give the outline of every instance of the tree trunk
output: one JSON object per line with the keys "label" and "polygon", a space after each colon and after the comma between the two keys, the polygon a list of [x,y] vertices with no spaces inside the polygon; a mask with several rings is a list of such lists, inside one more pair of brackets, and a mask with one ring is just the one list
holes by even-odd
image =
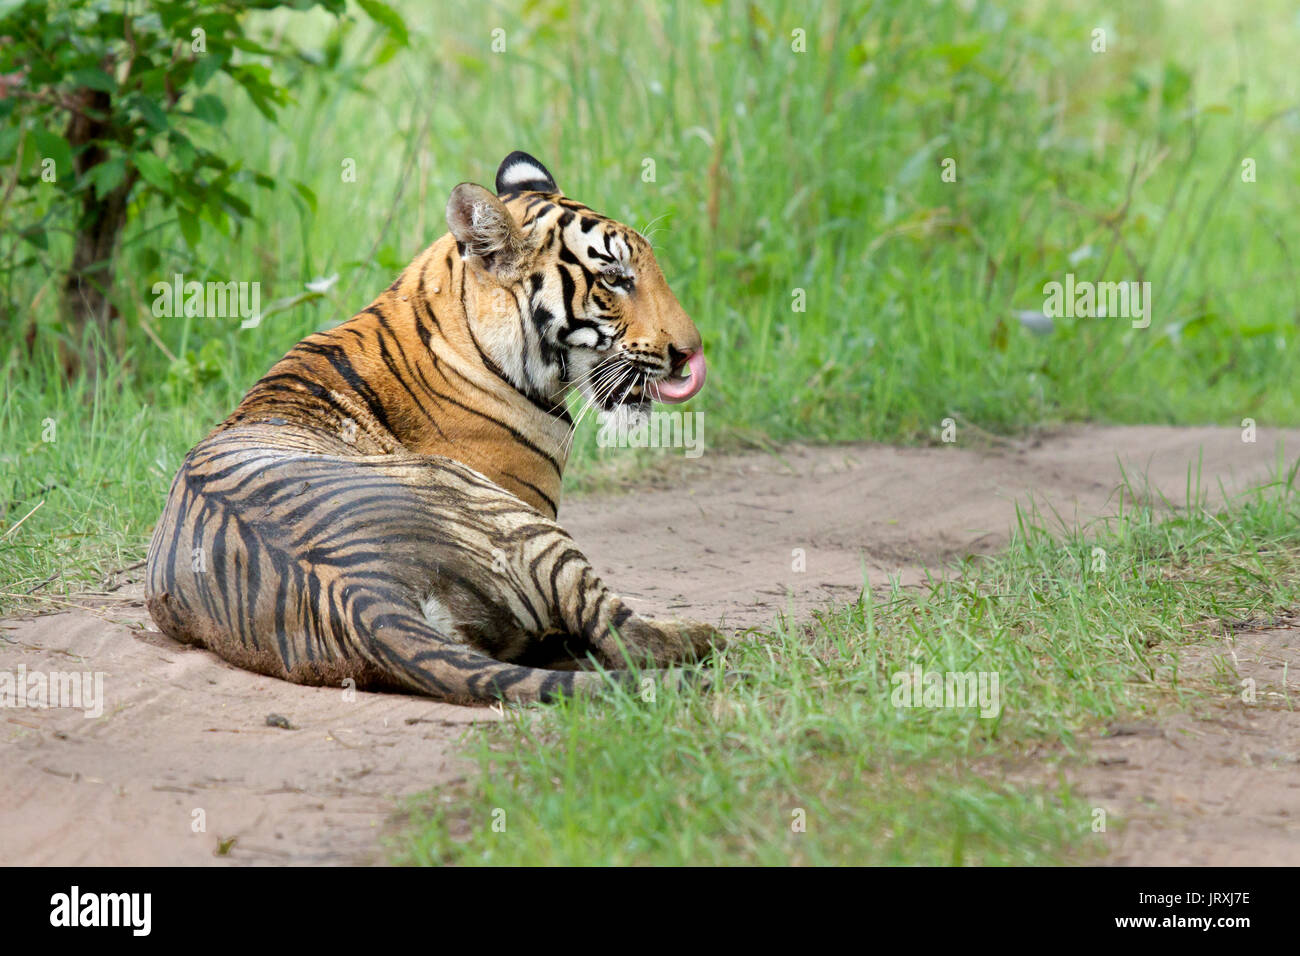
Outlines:
{"label": "tree trunk", "polygon": [[[96,188],[84,191],[76,232],[73,255],[63,288],[63,306],[73,350],[63,355],[65,370],[73,372],[80,367],[91,374],[98,374],[100,354],[87,343],[86,332],[92,326],[98,330],[102,343],[110,343],[111,321],[117,314],[108,297],[112,263],[126,219],[128,197],[136,178],[134,170],[129,170],[121,183],[104,196]],[[111,106],[109,95],[103,91],[84,89],[74,95],[82,109],[73,112],[66,135],[75,157],[74,164],[78,180],[108,158],[108,152],[96,140],[102,140],[111,133],[107,120]]]}

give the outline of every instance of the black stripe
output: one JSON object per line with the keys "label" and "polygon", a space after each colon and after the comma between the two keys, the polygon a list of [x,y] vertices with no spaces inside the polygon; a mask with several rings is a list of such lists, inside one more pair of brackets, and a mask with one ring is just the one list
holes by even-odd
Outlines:
{"label": "black stripe", "polygon": [[394,434],[381,398],[374,391],[370,384],[358,373],[342,347],[303,341],[296,349],[325,358],[366,406],[370,413],[389,434]]}

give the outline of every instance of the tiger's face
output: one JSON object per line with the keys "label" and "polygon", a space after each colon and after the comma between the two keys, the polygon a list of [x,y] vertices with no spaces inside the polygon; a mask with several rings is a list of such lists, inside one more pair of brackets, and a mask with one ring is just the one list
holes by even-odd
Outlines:
{"label": "tiger's face", "polygon": [[700,334],[671,291],[646,239],[634,230],[562,195],[547,169],[529,155],[515,151],[501,164],[496,177],[497,196],[477,184],[461,184],[453,190],[447,206],[448,221],[467,270],[475,303],[466,302],[471,324],[480,346],[517,388],[536,399],[561,404],[574,389],[603,417],[613,415],[633,423],[647,415],[652,401],[678,404],[696,395],[703,385],[706,371]]}

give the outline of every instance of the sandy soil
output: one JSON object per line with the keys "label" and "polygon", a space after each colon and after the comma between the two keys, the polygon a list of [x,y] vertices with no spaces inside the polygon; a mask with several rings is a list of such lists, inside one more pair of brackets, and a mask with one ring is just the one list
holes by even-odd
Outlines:
{"label": "sandy soil", "polygon": [[1090,741],[1091,765],[1070,768],[1067,774],[1076,791],[1122,823],[1100,835],[1110,850],[1107,861],[1114,864],[1180,866],[1296,866],[1300,861],[1300,716],[1295,713],[1294,675],[1300,667],[1300,620],[1290,617],[1277,627],[1234,634],[1218,643],[1186,650],[1179,656],[1184,678],[1213,674],[1224,665],[1255,681],[1253,702],[1247,702],[1238,695],[1211,702],[1191,714],[1180,714],[1154,721],[1121,722],[1108,727],[1103,737]]}
{"label": "sandy soil", "polygon": [[[78,710],[25,708],[0,710],[0,735],[7,769],[0,781],[0,864],[295,864],[364,862],[381,858],[376,836],[403,797],[457,777],[456,742],[478,721],[499,719],[492,710],[461,708],[411,697],[302,687],[234,669],[207,652],[175,644],[152,629],[136,582],[108,593],[69,600],[59,613],[0,621],[0,671],[91,671],[104,673],[104,714],[89,720]],[[1261,432],[1257,444],[1242,444],[1238,429],[1082,428],[1023,444],[922,449],[846,446],[667,462],[656,487],[628,496],[597,496],[566,502],[560,518],[608,581],[644,612],[693,616],[744,628],[855,597],[864,583],[911,582],[953,557],[996,550],[1005,543],[1018,504],[1034,501],[1067,521],[1088,520],[1114,511],[1121,464],[1179,505],[1185,498],[1189,464],[1200,460],[1202,488],[1235,490],[1266,477],[1275,463],[1277,439],[1300,448],[1300,432]],[[1098,741],[1096,765],[1077,769],[1078,786],[1131,824],[1112,836],[1119,862],[1212,863],[1300,861],[1295,774],[1300,724],[1289,712],[1261,707],[1170,720]],[[1277,660],[1298,653],[1294,630],[1236,636],[1243,672],[1252,660],[1278,685]],[[289,729],[267,723],[271,714],[285,719]],[[1206,648],[1206,660],[1232,650]]]}

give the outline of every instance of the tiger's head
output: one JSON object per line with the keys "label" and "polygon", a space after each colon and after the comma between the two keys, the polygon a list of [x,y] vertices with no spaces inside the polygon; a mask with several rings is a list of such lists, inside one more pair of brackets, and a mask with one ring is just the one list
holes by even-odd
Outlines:
{"label": "tiger's head", "polygon": [[652,401],[678,404],[696,395],[703,385],[706,371],[700,334],[668,286],[648,241],[633,229],[563,195],[548,170],[537,159],[516,150],[503,161],[496,174],[496,195],[481,186],[464,182],[453,189],[446,208],[447,221],[466,267],[466,316],[482,350],[515,387],[534,399],[562,409],[565,396],[575,389],[604,418],[612,414],[633,423],[647,415]]}

